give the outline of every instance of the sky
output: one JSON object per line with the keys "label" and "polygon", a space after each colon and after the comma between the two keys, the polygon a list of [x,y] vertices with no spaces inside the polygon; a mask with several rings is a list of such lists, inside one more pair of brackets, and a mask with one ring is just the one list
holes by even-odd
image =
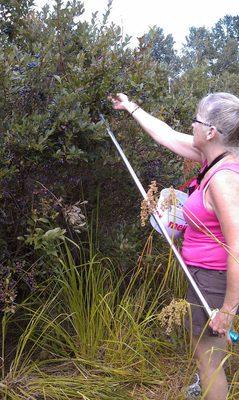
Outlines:
{"label": "sky", "polygon": [[[185,36],[188,35],[190,26],[198,27],[203,26],[210,28],[221,18],[227,14],[232,15],[239,15],[239,0],[201,0],[197,2],[192,0],[126,0],[113,0],[111,15],[110,19],[116,23],[123,29],[123,33],[132,36],[131,42],[132,46],[136,46],[138,42],[137,38],[148,32],[149,28],[155,25],[163,29],[165,35],[172,34],[176,43],[175,48],[180,50],[182,44],[185,40]],[[83,0],[85,11],[81,18],[90,21],[92,12],[99,11],[99,19],[106,8],[108,0]],[[40,7],[47,3],[50,4],[55,2],[51,0],[35,0],[35,4]]]}

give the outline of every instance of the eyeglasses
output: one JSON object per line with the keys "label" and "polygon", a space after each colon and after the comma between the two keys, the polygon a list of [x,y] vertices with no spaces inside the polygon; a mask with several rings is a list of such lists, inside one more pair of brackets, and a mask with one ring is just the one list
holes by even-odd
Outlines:
{"label": "eyeglasses", "polygon": [[206,126],[210,127],[213,125],[206,123],[205,123],[196,119],[197,118],[193,118],[192,122],[195,123],[199,123]]}
{"label": "eyeglasses", "polygon": [[[192,122],[194,123],[198,123],[209,127],[212,127],[212,125],[208,123],[207,123],[197,120],[197,118],[193,118]],[[217,128],[217,131],[221,133],[222,135],[222,131]]]}

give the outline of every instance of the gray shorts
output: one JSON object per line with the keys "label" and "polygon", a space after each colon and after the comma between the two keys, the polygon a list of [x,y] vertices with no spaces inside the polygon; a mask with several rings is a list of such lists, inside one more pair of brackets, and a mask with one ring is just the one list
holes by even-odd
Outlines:
{"label": "gray shorts", "polygon": [[[212,310],[217,308],[220,309],[223,304],[226,291],[226,271],[211,270],[192,266],[188,266],[189,271],[207,302]],[[208,326],[204,329],[208,322],[208,316],[206,312],[194,290],[190,283],[189,284],[186,299],[191,305],[192,320],[190,322],[190,317],[186,317],[185,323],[186,329],[189,330],[192,328],[193,335],[201,335],[202,331],[207,335],[213,336],[212,329]]]}

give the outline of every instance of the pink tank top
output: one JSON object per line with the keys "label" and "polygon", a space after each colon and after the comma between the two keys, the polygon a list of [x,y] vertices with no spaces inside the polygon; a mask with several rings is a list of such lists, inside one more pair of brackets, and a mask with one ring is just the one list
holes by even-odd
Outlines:
{"label": "pink tank top", "polygon": [[182,256],[186,264],[208,269],[219,270],[227,270],[227,252],[225,247],[226,243],[221,230],[220,224],[214,212],[207,210],[204,206],[203,195],[204,197],[204,190],[212,177],[215,173],[221,170],[231,170],[239,173],[239,163],[229,163],[220,166],[209,175],[206,181],[202,184],[190,195],[183,208],[184,216],[188,225],[185,231],[182,252]]}

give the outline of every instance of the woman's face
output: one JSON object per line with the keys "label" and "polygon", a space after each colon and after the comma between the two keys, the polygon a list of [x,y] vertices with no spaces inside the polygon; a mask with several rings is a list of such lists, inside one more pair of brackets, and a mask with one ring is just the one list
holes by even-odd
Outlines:
{"label": "woman's face", "polygon": [[209,129],[209,125],[204,119],[200,114],[197,114],[193,121],[192,125],[193,131],[193,146],[199,150],[201,150],[202,151],[207,142],[206,139],[206,135]]}

